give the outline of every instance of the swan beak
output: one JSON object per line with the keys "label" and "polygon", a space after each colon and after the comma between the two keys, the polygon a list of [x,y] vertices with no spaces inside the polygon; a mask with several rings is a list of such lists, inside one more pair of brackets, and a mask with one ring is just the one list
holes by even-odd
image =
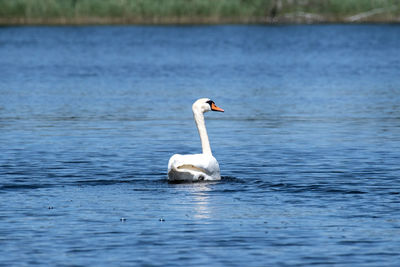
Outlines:
{"label": "swan beak", "polygon": [[220,108],[213,103],[211,103],[211,110],[220,112],[224,112],[225,111],[221,108]]}

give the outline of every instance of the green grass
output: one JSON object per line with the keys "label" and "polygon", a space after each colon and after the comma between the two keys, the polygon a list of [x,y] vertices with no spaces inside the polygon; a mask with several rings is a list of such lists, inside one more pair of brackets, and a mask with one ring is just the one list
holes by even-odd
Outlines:
{"label": "green grass", "polygon": [[180,16],[226,16],[253,15],[258,13],[259,8],[264,8],[273,1],[252,0],[248,1],[234,0],[0,0],[0,16],[5,17],[24,17],[31,18],[50,17],[57,17],[61,16],[68,17],[92,16],[97,17],[119,17],[142,16],[155,16],[159,17]]}
{"label": "green grass", "polygon": [[38,20],[51,21],[55,19],[64,19],[68,21],[83,20],[90,18],[105,19],[114,19],[124,21],[162,21],[172,18],[186,18],[195,20],[201,18],[205,20],[212,18],[216,21],[226,19],[234,21],[267,21],[272,18],[282,18],[289,14],[301,12],[316,14],[322,16],[328,21],[341,21],[347,16],[382,8],[386,10],[375,16],[375,19],[400,19],[400,0],[394,0],[0,0],[0,20],[4,23],[13,19],[21,19],[26,22]]}
{"label": "green grass", "polygon": [[[344,16],[353,15],[357,13],[367,12],[374,9],[381,8],[392,9],[390,8],[396,7],[398,10],[399,4],[399,0],[330,0],[328,1],[322,1],[323,4],[320,5],[314,4],[315,12],[324,14],[328,14],[336,16]],[[308,1],[316,3],[321,1]]]}

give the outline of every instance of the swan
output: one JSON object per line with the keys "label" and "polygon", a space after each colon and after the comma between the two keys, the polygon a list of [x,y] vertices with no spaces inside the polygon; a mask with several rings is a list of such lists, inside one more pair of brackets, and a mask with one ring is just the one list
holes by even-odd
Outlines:
{"label": "swan", "polygon": [[168,181],[174,181],[191,182],[207,180],[221,180],[219,164],[212,154],[204,119],[204,113],[210,111],[225,112],[222,108],[217,107],[214,102],[208,98],[202,98],[195,101],[192,106],[193,115],[195,120],[200,137],[202,148],[202,154],[192,154],[186,155],[176,154],[171,157],[168,164]]}

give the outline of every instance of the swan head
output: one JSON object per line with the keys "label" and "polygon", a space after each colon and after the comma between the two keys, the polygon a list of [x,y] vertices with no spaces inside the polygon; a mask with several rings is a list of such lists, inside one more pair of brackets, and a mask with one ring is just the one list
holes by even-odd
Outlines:
{"label": "swan head", "polygon": [[204,113],[209,111],[213,111],[224,112],[224,110],[215,105],[214,101],[208,98],[202,98],[200,99],[199,99],[193,103],[192,109],[194,113],[198,113],[199,112]]}

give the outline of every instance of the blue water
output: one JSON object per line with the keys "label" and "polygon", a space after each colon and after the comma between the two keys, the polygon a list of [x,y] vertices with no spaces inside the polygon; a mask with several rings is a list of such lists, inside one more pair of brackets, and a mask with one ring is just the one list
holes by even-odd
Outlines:
{"label": "blue water", "polygon": [[[350,266],[400,266],[400,25],[320,25],[316,26],[205,26],[21,27],[1,27],[0,33],[0,266],[7,266],[133,266],[140,265],[163,266],[301,266],[321,265]],[[201,147],[191,112],[191,104],[199,97],[211,97],[226,113],[206,113],[206,122],[213,152],[220,164],[222,180],[217,182],[190,184],[168,184],[166,174],[168,158],[174,153],[200,153]]]}

